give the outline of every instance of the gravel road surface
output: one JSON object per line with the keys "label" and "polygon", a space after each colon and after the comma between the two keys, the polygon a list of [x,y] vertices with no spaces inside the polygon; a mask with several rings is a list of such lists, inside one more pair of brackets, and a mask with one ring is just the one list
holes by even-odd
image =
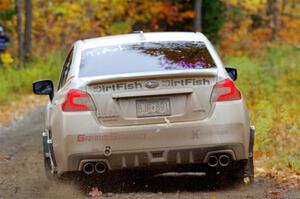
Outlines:
{"label": "gravel road surface", "polygon": [[44,119],[44,107],[38,107],[10,126],[6,128],[0,128],[0,199],[9,199],[13,198],[28,199],[44,199],[61,198],[65,199],[90,198],[88,194],[92,187],[98,187],[103,193],[99,198],[153,198],[157,199],[178,198],[188,199],[192,198],[215,199],[246,199],[273,198],[300,199],[300,190],[287,190],[279,184],[275,184],[271,180],[258,177],[253,185],[241,185],[219,179],[216,183],[207,183],[207,179],[199,174],[172,174],[140,179],[133,179],[127,174],[120,173],[105,177],[87,177],[83,175],[70,176],[66,176],[59,180],[48,180],[44,175],[42,156],[41,139],[41,133],[43,129]]}

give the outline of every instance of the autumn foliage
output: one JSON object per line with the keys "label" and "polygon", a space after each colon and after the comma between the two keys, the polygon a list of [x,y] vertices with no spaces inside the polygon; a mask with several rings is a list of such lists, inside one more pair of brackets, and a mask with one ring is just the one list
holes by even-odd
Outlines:
{"label": "autumn foliage", "polygon": [[1,0],[0,5],[0,10],[9,10],[10,9],[12,4],[12,0]]}
{"label": "autumn foliage", "polygon": [[[50,51],[59,48],[68,48],[75,40],[114,34],[128,33],[136,30],[153,31],[174,30],[178,23],[182,23],[186,20],[191,20],[194,16],[193,10],[186,8],[185,4],[168,1],[148,1],[136,0],[132,1],[118,0],[111,1],[105,0],[91,0],[71,1],[55,0],[51,1],[37,0],[33,0],[33,13],[32,30],[34,52],[40,54],[40,52]],[[11,48],[11,52],[16,52],[17,43],[15,38],[17,33],[15,30],[16,24],[15,15],[12,20],[4,21],[6,26],[11,32],[12,39]],[[191,26],[188,28],[191,30]]]}
{"label": "autumn foliage", "polygon": [[275,40],[292,45],[300,45],[300,38],[298,34],[300,31],[300,16],[298,16],[300,9],[300,5],[291,5],[291,2],[287,3],[289,1],[278,1],[278,7],[277,32],[274,36],[274,29],[275,27],[273,14],[267,14],[268,6],[266,1],[254,1],[250,3],[245,3],[248,1],[240,1],[243,3],[239,5],[234,1],[228,5],[231,6],[226,13],[227,19],[230,19],[224,25],[220,32],[222,39],[220,43],[220,48],[228,54],[236,55],[240,55],[251,52],[253,54],[261,54],[261,49],[265,47],[273,41]]}

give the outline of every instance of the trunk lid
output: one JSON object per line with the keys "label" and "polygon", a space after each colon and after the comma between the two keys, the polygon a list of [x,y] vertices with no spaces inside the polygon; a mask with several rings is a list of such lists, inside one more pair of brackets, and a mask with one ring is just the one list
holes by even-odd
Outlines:
{"label": "trunk lid", "polygon": [[87,89],[93,100],[96,106],[96,117],[103,126],[119,126],[138,125],[183,122],[207,119],[212,107],[210,100],[213,87],[217,80],[217,69],[205,69],[197,71],[180,71],[140,74],[136,74],[113,76],[95,77],[86,81]]}

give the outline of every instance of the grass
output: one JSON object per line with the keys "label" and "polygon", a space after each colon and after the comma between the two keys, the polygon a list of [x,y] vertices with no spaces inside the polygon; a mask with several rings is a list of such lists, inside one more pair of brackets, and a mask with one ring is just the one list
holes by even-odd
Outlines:
{"label": "grass", "polygon": [[20,99],[20,97],[23,94],[32,93],[32,82],[41,79],[50,79],[56,82],[59,76],[60,71],[62,67],[62,61],[63,59],[60,53],[53,53],[44,58],[40,58],[35,60],[30,63],[25,64],[23,67],[18,68],[13,66],[9,66],[5,67],[0,65],[0,105],[4,105],[11,101]]}
{"label": "grass", "polygon": [[239,77],[237,83],[244,95],[250,112],[251,121],[256,127],[255,154],[257,159],[263,159],[266,166],[274,168],[280,168],[291,167],[295,169],[300,169],[300,119],[299,115],[300,111],[300,52],[298,48],[277,44],[273,44],[263,50],[261,55],[257,56],[249,56],[235,57],[227,56],[225,59],[227,64],[234,66],[238,69]]}

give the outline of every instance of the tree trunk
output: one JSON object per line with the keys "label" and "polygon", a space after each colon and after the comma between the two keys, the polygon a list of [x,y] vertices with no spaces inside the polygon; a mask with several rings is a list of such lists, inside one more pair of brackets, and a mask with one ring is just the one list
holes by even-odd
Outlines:
{"label": "tree trunk", "polygon": [[281,10],[281,14],[285,13],[285,9],[287,4],[287,0],[282,0]]}
{"label": "tree trunk", "polygon": [[197,32],[201,32],[202,30],[202,15],[201,17],[202,13],[202,0],[195,0],[194,7],[195,14],[194,23],[194,31]]}
{"label": "tree trunk", "polygon": [[26,59],[30,59],[31,55],[31,48],[32,50],[31,41],[32,23],[32,1],[30,0],[26,0],[25,7],[25,37],[24,41],[25,53]]}
{"label": "tree trunk", "polygon": [[242,1],[241,0],[237,0],[237,7],[241,9],[242,7]]}
{"label": "tree trunk", "polygon": [[266,11],[266,16],[270,16],[272,12],[273,8],[273,0],[267,0]]}
{"label": "tree trunk", "polygon": [[[261,6],[258,6],[257,9],[257,14],[260,15],[261,14],[262,16],[263,12],[263,9],[261,9]],[[263,4],[263,0],[259,0],[259,3],[260,5]]]}
{"label": "tree trunk", "polygon": [[273,0],[273,26],[272,35],[272,39],[276,39],[278,31],[279,25],[279,5],[278,0]]}
{"label": "tree trunk", "polygon": [[22,65],[24,61],[24,50],[23,45],[22,28],[22,17],[21,0],[16,0],[15,3],[16,7],[17,19],[17,25],[18,41],[18,51],[19,61],[20,65]]}
{"label": "tree trunk", "polygon": [[293,0],[292,3],[292,9],[295,9],[296,7],[296,0]]}

